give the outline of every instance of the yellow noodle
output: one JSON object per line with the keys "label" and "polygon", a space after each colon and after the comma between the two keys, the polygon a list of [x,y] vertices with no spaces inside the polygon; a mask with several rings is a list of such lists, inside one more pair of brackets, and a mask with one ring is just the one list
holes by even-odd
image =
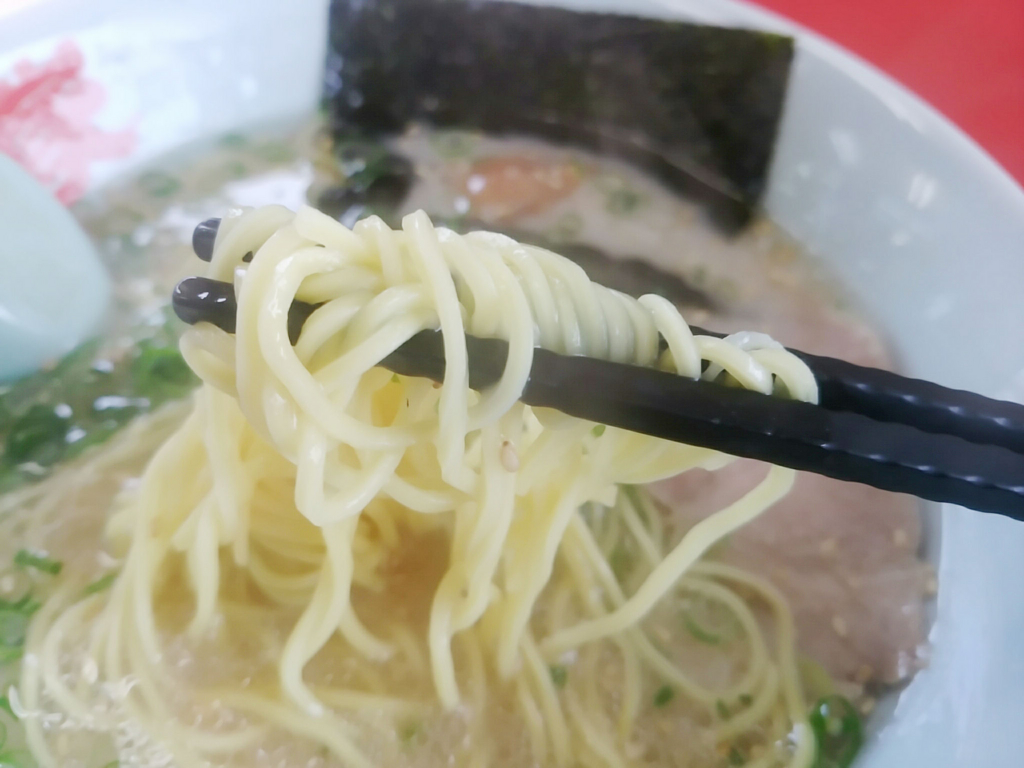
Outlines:
{"label": "yellow noodle", "polygon": [[[508,695],[537,764],[627,766],[626,748],[658,685],[672,684],[680,697],[712,711],[716,700],[750,694],[750,706],[708,729],[709,739],[756,738],[773,718],[784,716],[796,747],[783,756],[793,767],[807,768],[814,752],[795,666],[793,618],[780,594],[763,580],[700,559],[715,542],[755,517],[789,490],[794,473],[775,468],[757,488],[697,525],[669,550],[656,510],[618,498],[618,484],[643,484],[695,468],[718,469],[730,460],[717,453],[588,423],[519,403],[536,347],[661,368],[692,378],[726,377],[756,391],[815,401],[817,385],[804,364],[762,335],[695,336],[670,302],[652,295],[637,300],[592,283],[578,266],[554,254],[487,232],[464,236],[434,227],[422,211],[408,216],[397,231],[372,216],[349,230],[315,210],[267,207],[224,219],[207,276],[236,282],[238,313],[234,338],[206,324],[187,331],[181,349],[203,383],[174,433],[154,418],[91,458],[94,473],[125,461],[133,448],[155,452],[136,489],[117,497],[106,532],[123,563],[110,592],[76,602],[61,588],[39,612],[30,627],[20,687],[25,706],[36,712],[48,705],[83,720],[97,705],[99,687],[131,679],[115,713],[92,719],[95,730],[113,731],[117,713],[129,717],[182,765],[200,765],[254,745],[268,733],[285,733],[320,744],[347,767],[374,765],[363,743],[400,717],[459,712],[468,731],[466,765],[488,765],[496,758],[485,714]],[[696,592],[728,610],[743,630],[744,663],[737,678],[720,691],[701,687],[648,638],[643,619],[656,604],[680,591]],[[205,643],[266,642],[274,669],[258,685],[180,684],[166,657],[174,633],[201,653]],[[360,616],[358,590],[389,600],[393,564],[412,534],[444,543],[444,571],[419,608],[422,627],[396,615]],[[383,371],[379,362],[419,330],[441,330],[447,364],[442,385]],[[468,390],[467,333],[506,339],[510,353],[499,381],[482,393]],[[52,517],[73,482],[65,471],[43,486],[0,500],[0,513],[32,508]],[[770,650],[750,609],[728,584],[750,588],[774,612],[776,642]],[[241,726],[218,730],[188,720],[190,708],[215,704],[241,716]],[[27,718],[29,748],[44,768],[61,764],[37,718]],[[289,342],[286,313],[295,298],[320,303],[294,346]],[[345,679],[320,680],[311,671],[319,658],[333,654],[357,663]],[[640,555],[631,580],[620,582],[608,561],[620,545]],[[72,642],[96,670],[96,681],[84,680],[61,659]],[[607,662],[622,685],[612,706],[601,678]],[[173,604],[190,608],[183,632],[171,628],[167,615]],[[553,681],[550,662],[570,669],[564,691]],[[361,711],[385,718],[360,725]]]}

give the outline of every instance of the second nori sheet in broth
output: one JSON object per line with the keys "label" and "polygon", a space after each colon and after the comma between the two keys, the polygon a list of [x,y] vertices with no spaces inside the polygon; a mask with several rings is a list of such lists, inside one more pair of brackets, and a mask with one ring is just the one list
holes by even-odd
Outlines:
{"label": "second nori sheet in broth", "polygon": [[793,54],[793,39],[765,32],[721,28],[674,21],[476,0],[332,0],[329,47],[325,77],[325,97],[335,130],[374,134],[399,132],[411,121],[498,133],[532,134],[618,156],[647,169],[674,188],[706,202],[721,222],[745,223],[764,190]]}

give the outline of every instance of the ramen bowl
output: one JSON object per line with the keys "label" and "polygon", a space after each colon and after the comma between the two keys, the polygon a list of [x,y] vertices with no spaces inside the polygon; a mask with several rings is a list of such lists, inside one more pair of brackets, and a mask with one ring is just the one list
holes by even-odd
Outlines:
{"label": "ramen bowl", "polygon": [[[855,302],[882,327],[905,373],[993,396],[1024,401],[1024,192],[983,151],[927,105],[867,65],[819,37],[752,6],[726,0],[583,0],[563,5],[779,31],[797,37],[797,51],[764,205],[769,217],[836,273]],[[165,5],[103,0],[88,3],[42,0],[11,5],[0,18],[0,67],[10,96],[24,82],[50,83],[70,94],[56,109],[30,114],[0,107],[0,138],[6,151],[47,181],[66,203],[181,146],[315,111],[319,99],[326,38],[326,3],[225,0],[216,4],[190,0]],[[948,506],[928,509],[928,553],[939,574],[928,666],[878,708],[870,742],[856,765],[867,767],[1014,765],[1024,753],[1023,706],[1024,664],[1015,641],[1024,634],[1024,525]],[[297,191],[284,183],[254,191],[254,202],[292,202]]]}

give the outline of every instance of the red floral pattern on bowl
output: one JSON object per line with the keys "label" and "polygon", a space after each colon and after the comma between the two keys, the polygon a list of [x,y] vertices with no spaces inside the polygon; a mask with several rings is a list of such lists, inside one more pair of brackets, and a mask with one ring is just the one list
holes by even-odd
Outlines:
{"label": "red floral pattern on bowl", "polygon": [[91,169],[96,162],[120,159],[131,154],[137,142],[137,131],[131,127],[119,130],[105,130],[96,124],[97,115],[107,100],[107,89],[99,82],[84,75],[85,58],[80,47],[70,39],[57,44],[49,58],[41,62],[25,58],[18,61],[5,76],[0,76],[0,150],[25,168],[63,203],[70,204],[80,197],[89,186]]}

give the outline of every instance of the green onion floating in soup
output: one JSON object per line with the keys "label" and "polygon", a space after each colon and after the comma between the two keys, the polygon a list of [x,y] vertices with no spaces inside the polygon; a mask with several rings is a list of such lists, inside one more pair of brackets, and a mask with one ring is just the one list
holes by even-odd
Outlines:
{"label": "green onion floating in soup", "polygon": [[814,768],[849,768],[863,745],[864,738],[860,715],[849,700],[836,694],[819,700],[812,709],[809,720],[815,736],[817,751]]}

